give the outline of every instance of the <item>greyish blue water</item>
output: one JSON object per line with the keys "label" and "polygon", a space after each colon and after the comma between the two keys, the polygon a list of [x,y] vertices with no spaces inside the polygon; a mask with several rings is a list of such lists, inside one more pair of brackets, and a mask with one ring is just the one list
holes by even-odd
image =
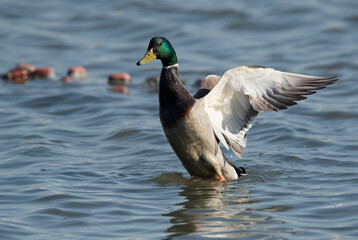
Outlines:
{"label": "greyish blue water", "polygon": [[[358,4],[356,0],[331,1],[147,1],[93,1],[50,1],[36,0],[24,1],[2,0],[0,10],[0,69],[4,72],[21,60],[39,66],[53,66],[58,75],[57,79],[32,82],[26,85],[0,84],[0,239],[225,239],[356,239],[358,235],[358,111],[357,79],[358,69]],[[212,73],[222,74],[227,69],[240,65],[257,64],[276,68],[281,70],[323,76],[339,76],[339,81],[286,111],[261,114],[248,135],[248,146],[241,160],[229,152],[225,152],[234,163],[247,169],[249,175],[234,182],[197,181],[188,183],[189,176],[169,146],[160,126],[157,95],[141,84],[146,77],[158,75],[161,67],[158,61],[139,68],[134,64],[143,56],[151,36],[164,35],[170,40],[178,53],[180,73],[190,91],[195,91],[191,84],[196,79]],[[110,91],[106,83],[109,73],[127,71],[133,76],[128,95]],[[88,69],[90,75],[87,79],[74,84],[63,85],[58,81],[70,66],[83,65]]]}

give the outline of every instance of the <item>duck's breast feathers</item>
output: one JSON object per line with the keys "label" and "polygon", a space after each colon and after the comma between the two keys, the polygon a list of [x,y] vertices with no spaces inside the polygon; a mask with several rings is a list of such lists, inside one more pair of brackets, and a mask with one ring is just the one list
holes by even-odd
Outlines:
{"label": "duck's breast feathers", "polygon": [[237,67],[226,71],[213,89],[203,98],[205,105],[205,109],[208,113],[210,119],[216,134],[226,147],[231,146],[235,151],[235,146],[238,151],[236,155],[241,155],[242,149],[246,143],[246,133],[250,128],[258,113],[262,111],[277,111],[281,109],[285,109],[289,106],[296,104],[296,101],[305,99],[304,95],[314,94],[316,90],[321,89],[328,85],[332,84],[338,79],[335,77],[323,77],[311,76],[293,73],[282,72],[271,68],[266,68],[261,66],[251,65]]}
{"label": "duck's breast feathers", "polygon": [[170,67],[163,67],[161,72],[159,94],[160,115],[163,127],[171,127],[177,121],[186,116],[190,112],[192,108],[195,103],[195,99],[191,95],[185,87],[179,78],[178,73],[178,69],[177,65]]}

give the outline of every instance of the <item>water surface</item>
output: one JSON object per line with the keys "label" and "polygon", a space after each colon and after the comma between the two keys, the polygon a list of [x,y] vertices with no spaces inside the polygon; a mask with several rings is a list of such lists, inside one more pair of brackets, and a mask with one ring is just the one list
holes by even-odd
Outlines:
{"label": "water surface", "polygon": [[[53,66],[58,76],[55,80],[36,81],[25,85],[0,84],[0,239],[206,239],[210,238],[257,239],[356,239],[358,235],[358,157],[358,103],[356,78],[358,67],[358,17],[356,1],[302,1],[298,2],[272,1],[108,1],[18,1],[2,0],[0,11],[0,71],[4,72],[21,61],[40,66]],[[177,50],[181,75],[190,91],[194,92],[193,81],[212,73],[221,74],[226,70],[239,65],[256,64],[276,68],[280,70],[322,76],[338,76],[340,81],[288,110],[275,113],[261,113],[248,135],[248,146],[241,160],[225,149],[225,153],[235,164],[246,167],[249,175],[233,182],[187,181],[190,177],[171,149],[162,131],[158,115],[158,95],[142,84],[147,77],[159,75],[161,64],[157,61],[140,68],[134,65],[144,54],[150,38],[156,35],[166,36]],[[107,87],[107,75],[123,71],[132,74],[132,83],[127,94],[118,94]],[[64,86],[59,80],[69,67],[82,65],[90,71],[88,79]]]}

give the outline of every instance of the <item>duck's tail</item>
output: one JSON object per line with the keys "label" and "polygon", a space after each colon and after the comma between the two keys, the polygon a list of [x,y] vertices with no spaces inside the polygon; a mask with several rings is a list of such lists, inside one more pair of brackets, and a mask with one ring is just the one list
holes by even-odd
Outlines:
{"label": "duck's tail", "polygon": [[234,165],[232,165],[234,168],[238,176],[246,176],[247,174],[245,168],[241,167],[237,167]]}
{"label": "duck's tail", "polygon": [[241,167],[237,167],[228,160],[225,155],[223,155],[225,160],[227,160],[225,161],[234,168],[239,178],[241,176],[246,176],[247,174],[245,168]]}

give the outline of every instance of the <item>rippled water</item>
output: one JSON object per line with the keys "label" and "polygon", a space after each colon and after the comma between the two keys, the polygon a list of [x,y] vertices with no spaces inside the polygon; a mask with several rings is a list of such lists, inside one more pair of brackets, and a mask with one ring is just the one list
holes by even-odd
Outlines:
{"label": "rippled water", "polygon": [[[151,1],[24,1],[2,0],[0,11],[0,70],[4,72],[22,60],[37,66],[53,66],[58,76],[55,80],[36,81],[25,85],[0,84],[0,239],[205,239],[209,238],[278,239],[354,239],[358,237],[358,124],[358,103],[356,77],[358,70],[358,5],[355,0],[333,1]],[[158,75],[161,65],[157,62],[139,68],[134,64],[144,55],[150,37],[163,34],[170,40],[178,53],[181,76],[192,93],[196,90],[191,85],[196,79],[212,73],[220,74],[237,65],[258,64],[286,71],[325,76],[337,75],[341,80],[286,111],[261,114],[248,134],[248,146],[241,161],[230,152],[224,151],[233,162],[246,168],[249,175],[234,182],[188,181],[189,176],[167,143],[159,122],[157,94],[141,84],[147,77]],[[124,71],[133,75],[128,94],[118,94],[107,87],[107,77],[110,73]],[[91,75],[86,79],[73,84],[64,85],[58,80],[69,68],[76,65],[84,65]]]}

